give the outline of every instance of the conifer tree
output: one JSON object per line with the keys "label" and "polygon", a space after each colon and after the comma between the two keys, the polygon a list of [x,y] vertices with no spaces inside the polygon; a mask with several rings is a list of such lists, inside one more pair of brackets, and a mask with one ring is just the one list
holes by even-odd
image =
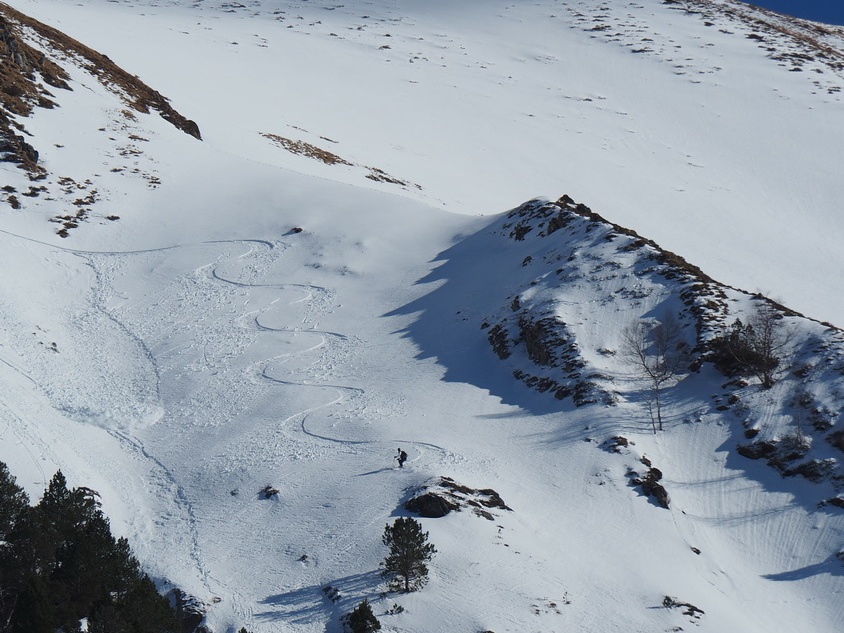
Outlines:
{"label": "conifer tree", "polygon": [[372,633],[381,629],[381,625],[372,610],[366,598],[349,614],[347,621],[348,626],[352,633]]}
{"label": "conifer tree", "polygon": [[10,615],[9,626],[10,633],[53,633],[56,629],[54,607],[47,584],[42,578],[33,574],[27,578],[26,583],[18,594],[15,607]]}
{"label": "conifer tree", "polygon": [[176,614],[165,597],[159,595],[154,584],[141,570],[125,538],[115,539],[111,534],[109,522],[101,510],[97,493],[87,488],[68,489],[65,477],[60,471],[54,476],[38,505],[29,508],[27,496],[15,483],[4,464],[0,463],[0,539],[5,543],[0,549],[0,633],[52,633],[57,630],[78,631],[80,619],[87,618],[90,633],[175,633],[181,629]]}
{"label": "conifer tree", "polygon": [[382,574],[387,580],[389,589],[395,591],[401,591],[406,593],[420,589],[428,581],[428,571],[427,564],[436,552],[435,547],[428,542],[428,532],[422,532],[421,525],[412,518],[398,518],[392,526],[386,524],[382,542],[391,549],[382,564],[383,568]]}
{"label": "conifer tree", "polygon": [[0,462],[0,541],[5,541],[13,529],[29,506],[29,498],[25,491],[16,483],[16,479],[10,472],[5,463]]}

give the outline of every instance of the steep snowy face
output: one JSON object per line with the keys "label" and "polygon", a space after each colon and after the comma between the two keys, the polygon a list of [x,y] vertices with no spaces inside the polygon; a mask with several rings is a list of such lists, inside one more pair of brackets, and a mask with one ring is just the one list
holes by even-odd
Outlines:
{"label": "steep snowy face", "polygon": [[[702,631],[836,630],[842,618],[841,409],[842,344],[839,330],[776,308],[791,336],[769,390],[752,374],[721,375],[708,346],[765,302],[733,288],[761,289],[809,317],[837,324],[842,305],[839,154],[842,145],[839,30],[786,20],[735,2],[551,1],[195,2],[18,0],[15,6],[101,53],[47,43],[46,32],[4,12],[18,43],[50,55],[17,96],[59,106],[9,114],[10,130],[39,152],[34,168],[2,163],[0,258],[7,273],[0,287],[0,457],[36,497],[56,469],[99,492],[116,532],[126,535],[162,589],[177,585],[205,603],[210,630],[339,632],[343,615],[368,598],[385,627],[403,631],[672,630],[694,626]],[[420,488],[471,492],[464,503],[497,497],[505,508],[422,520],[437,550],[428,587],[414,595],[383,595],[381,534]],[[622,357],[623,332],[630,323],[657,321],[675,312],[691,361],[659,388],[663,431],[655,433],[647,379]],[[137,95],[120,83],[136,75],[202,129],[201,141],[155,113],[133,109]],[[587,202],[611,223],[566,196],[554,202],[533,196],[562,191]],[[126,73],[104,81],[105,55]],[[402,470],[392,468],[397,447],[409,453]]]}

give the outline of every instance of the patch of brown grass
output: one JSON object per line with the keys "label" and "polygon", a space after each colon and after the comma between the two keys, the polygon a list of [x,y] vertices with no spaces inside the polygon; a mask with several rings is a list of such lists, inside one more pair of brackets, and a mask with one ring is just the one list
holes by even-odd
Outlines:
{"label": "patch of brown grass", "polygon": [[[356,164],[346,160],[336,154],[304,141],[291,139],[272,133],[262,132],[261,135],[291,153],[318,160],[329,165],[361,166],[368,171],[365,177],[376,182],[381,182],[398,185],[404,187],[414,187],[421,190],[421,186],[394,177],[379,168]],[[326,137],[319,137],[334,144],[338,142]]]}
{"label": "patch of brown grass", "polygon": [[341,164],[351,166],[354,164],[333,153],[301,140],[292,140],[276,134],[268,133],[262,133],[260,134],[277,145],[292,153],[315,159],[329,165]]}

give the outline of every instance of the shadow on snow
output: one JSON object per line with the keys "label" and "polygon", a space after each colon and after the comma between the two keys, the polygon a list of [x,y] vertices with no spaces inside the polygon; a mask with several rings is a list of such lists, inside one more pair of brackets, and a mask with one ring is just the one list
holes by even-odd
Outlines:
{"label": "shadow on snow", "polygon": [[415,285],[429,285],[433,288],[425,295],[383,316],[415,316],[409,325],[398,331],[418,346],[417,360],[435,359],[445,370],[443,380],[474,385],[501,399],[502,404],[516,406],[537,416],[569,408],[570,403],[557,400],[550,393],[540,394],[515,380],[507,364],[497,357],[487,340],[488,330],[479,326],[485,319],[501,311],[504,298],[509,289],[518,287],[526,273],[522,270],[513,270],[512,259],[502,255],[501,250],[511,250],[513,246],[492,233],[498,219],[493,219],[477,232],[461,239],[454,245],[438,255],[432,263],[443,262],[423,278],[417,281]]}
{"label": "shadow on snow", "polygon": [[[281,621],[295,625],[311,624],[315,622],[324,622],[327,615],[329,619],[325,629],[327,633],[341,632],[342,627],[339,621],[341,615],[350,612],[365,598],[377,596],[379,587],[383,582],[380,572],[375,570],[359,574],[355,574],[319,585],[314,585],[279,594],[268,596],[259,602],[269,608],[264,611],[254,612],[255,621]],[[336,593],[325,590],[332,587]]]}

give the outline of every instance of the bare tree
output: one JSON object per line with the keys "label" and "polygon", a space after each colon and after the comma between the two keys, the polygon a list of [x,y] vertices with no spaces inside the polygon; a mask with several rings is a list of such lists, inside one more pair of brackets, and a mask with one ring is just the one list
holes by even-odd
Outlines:
{"label": "bare tree", "polygon": [[775,371],[780,364],[781,357],[785,349],[794,337],[794,331],[785,326],[780,313],[766,300],[762,302],[749,320],[748,329],[752,329],[752,344],[759,358],[755,373],[762,383],[763,389],[770,389],[775,383]]}
{"label": "bare tree", "polygon": [[628,325],[622,331],[622,353],[636,368],[639,376],[648,382],[648,388],[645,394],[645,402],[650,415],[654,432],[663,430],[662,409],[662,392],[666,385],[682,371],[688,358],[688,347],[683,337],[682,326],[673,312],[666,312],[661,320],[653,321],[638,320]]}
{"label": "bare tree", "polygon": [[794,330],[785,326],[782,315],[771,302],[763,298],[754,311],[748,318],[746,324],[737,319],[724,334],[714,339],[710,345],[714,352],[714,361],[717,368],[727,374],[740,374],[757,376],[763,389],[770,389],[775,384],[776,372],[780,366],[782,357],[794,336]]}

